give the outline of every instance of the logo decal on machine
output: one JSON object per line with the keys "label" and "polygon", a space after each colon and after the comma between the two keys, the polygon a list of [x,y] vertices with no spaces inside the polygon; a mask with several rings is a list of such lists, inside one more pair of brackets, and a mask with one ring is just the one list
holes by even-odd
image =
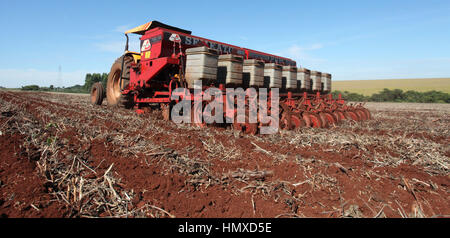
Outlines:
{"label": "logo decal on machine", "polygon": [[141,52],[150,50],[151,48],[151,44],[149,39],[148,39],[144,41],[141,48]]}
{"label": "logo decal on machine", "polygon": [[181,39],[179,35],[177,34],[172,34],[169,39],[170,41],[177,42],[177,43],[181,42]]}

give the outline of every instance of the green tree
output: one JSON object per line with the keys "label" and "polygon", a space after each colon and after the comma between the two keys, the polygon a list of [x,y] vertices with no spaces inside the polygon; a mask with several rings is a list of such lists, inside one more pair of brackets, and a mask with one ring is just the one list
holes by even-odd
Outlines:
{"label": "green tree", "polygon": [[93,84],[99,82],[103,82],[103,75],[99,73],[94,73],[92,74],[88,73],[87,75],[86,73],[84,88],[88,93],[90,91]]}
{"label": "green tree", "polygon": [[339,95],[339,94],[346,100],[350,101],[354,101],[358,102],[367,101],[368,99],[369,98],[361,94],[355,93],[351,93],[347,91],[342,92],[340,91],[333,91],[332,94],[334,96],[332,97],[337,99]]}
{"label": "green tree", "polygon": [[26,86],[22,86],[21,90],[26,91],[39,91],[40,89],[41,88],[37,85],[28,85]]}
{"label": "green tree", "polygon": [[101,81],[103,86],[105,89],[107,85],[108,75],[107,73],[103,73],[101,78],[103,79]]}
{"label": "green tree", "polygon": [[85,78],[85,82],[84,87],[86,90],[90,90],[90,89],[93,84],[92,74],[88,73],[89,74],[86,74]]}

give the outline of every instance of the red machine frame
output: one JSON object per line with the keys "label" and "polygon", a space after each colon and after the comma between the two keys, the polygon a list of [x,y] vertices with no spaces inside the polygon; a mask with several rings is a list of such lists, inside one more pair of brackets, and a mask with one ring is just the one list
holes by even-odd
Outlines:
{"label": "red machine frame", "polygon": [[[140,39],[141,43],[140,61],[131,64],[130,73],[130,81],[127,87],[122,90],[122,95],[132,95],[136,111],[140,114],[144,112],[144,108],[150,104],[159,104],[163,110],[167,111],[174,102],[171,98],[173,89],[180,87],[184,77],[184,70],[186,59],[185,51],[189,48],[204,46],[215,49],[221,54],[231,54],[240,55],[245,59],[257,59],[269,63],[274,63],[286,66],[296,66],[296,62],[290,59],[232,45],[191,35],[189,31],[169,29],[162,27],[156,27],[146,31]],[[308,126],[323,127],[328,122],[335,123],[343,119],[363,120],[371,118],[368,110],[359,105],[355,107],[346,105],[340,94],[338,99],[333,99],[331,94],[323,95],[319,92],[310,90],[294,90],[280,93],[280,99],[281,111],[280,118],[287,128],[302,126],[302,117]],[[216,85],[222,92],[225,112],[227,108],[226,102],[225,85]],[[172,70],[172,75],[162,80],[156,80],[163,75],[168,76],[163,71],[168,69]],[[195,95],[187,99],[194,102],[194,98],[203,95]],[[203,85],[203,91],[209,87],[215,85]],[[256,130],[252,126],[251,134]],[[173,74],[174,70],[180,73]]]}

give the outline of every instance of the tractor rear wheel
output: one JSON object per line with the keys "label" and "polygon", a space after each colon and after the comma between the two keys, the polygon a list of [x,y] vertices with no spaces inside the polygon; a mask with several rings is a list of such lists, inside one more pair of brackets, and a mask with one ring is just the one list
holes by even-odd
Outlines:
{"label": "tractor rear wheel", "polygon": [[[133,57],[125,55],[117,59],[112,66],[110,72],[108,76],[107,87],[107,101],[109,106],[116,106],[123,107],[128,109],[133,107],[133,100],[131,95],[123,95],[122,92],[128,85],[130,80],[130,68],[133,61]],[[122,73],[122,58],[123,60],[123,67],[124,69]],[[121,79],[121,74],[123,78]]]}

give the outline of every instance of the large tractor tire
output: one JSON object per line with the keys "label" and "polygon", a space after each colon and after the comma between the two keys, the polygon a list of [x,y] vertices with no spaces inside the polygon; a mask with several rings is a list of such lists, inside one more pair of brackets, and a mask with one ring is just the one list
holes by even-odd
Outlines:
{"label": "large tractor tire", "polygon": [[102,84],[98,82],[92,85],[90,97],[91,99],[91,103],[94,105],[101,105],[105,96],[105,92]]}
{"label": "large tractor tire", "polygon": [[[128,109],[133,107],[134,105],[131,95],[123,95],[121,92],[128,86],[130,79],[130,68],[133,61],[133,57],[125,55],[117,59],[112,66],[110,72],[108,76],[107,87],[107,93],[106,93],[108,105],[111,106],[116,106],[126,108]],[[123,66],[124,70],[123,75],[122,72],[122,58],[123,60]],[[124,76],[121,82],[121,74]]]}

